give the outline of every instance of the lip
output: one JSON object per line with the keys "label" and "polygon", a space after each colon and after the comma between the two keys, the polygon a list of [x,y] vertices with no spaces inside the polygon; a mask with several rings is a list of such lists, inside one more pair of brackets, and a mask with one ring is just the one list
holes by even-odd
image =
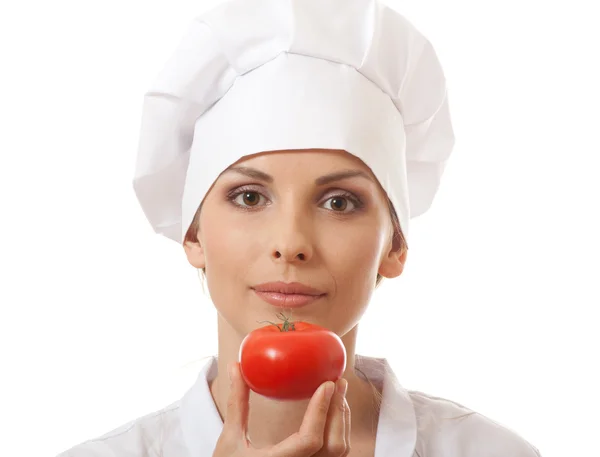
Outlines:
{"label": "lip", "polygon": [[254,286],[253,289],[259,292],[271,292],[283,294],[296,294],[316,296],[325,294],[322,291],[298,282],[287,283],[283,282],[268,282],[270,283],[265,283]]}
{"label": "lip", "polygon": [[257,295],[265,301],[275,306],[287,308],[295,308],[305,306],[323,297],[326,294],[312,287],[299,283],[270,282],[258,285],[252,288]]}

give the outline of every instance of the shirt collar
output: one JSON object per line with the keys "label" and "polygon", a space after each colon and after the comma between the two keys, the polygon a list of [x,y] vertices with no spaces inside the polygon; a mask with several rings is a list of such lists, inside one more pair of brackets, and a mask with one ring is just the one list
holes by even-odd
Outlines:
{"label": "shirt collar", "polygon": [[[383,382],[382,401],[376,438],[375,457],[412,457],[415,448],[417,437],[417,427],[415,411],[409,393],[399,383],[386,359],[360,356],[362,369],[370,378]],[[223,426],[222,421],[211,394],[209,384],[217,375],[217,358],[213,357],[199,372],[197,380],[181,400],[181,424],[184,440],[190,452],[190,457],[204,457],[212,455]]]}

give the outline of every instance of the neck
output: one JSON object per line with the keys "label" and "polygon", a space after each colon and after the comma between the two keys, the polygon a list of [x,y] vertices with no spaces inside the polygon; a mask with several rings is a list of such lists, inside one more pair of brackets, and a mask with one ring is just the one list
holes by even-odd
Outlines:
{"label": "neck", "polygon": [[[250,391],[250,410],[248,424],[248,434],[254,446],[259,447],[267,446],[276,444],[298,431],[310,400],[286,401],[271,400]],[[373,390],[370,384],[357,375],[355,368],[355,350],[358,329],[358,325],[341,337],[346,350],[347,358],[346,369],[343,376],[348,382],[348,388],[346,397],[352,416],[352,435],[374,435],[378,414],[374,400]],[[232,328],[219,314],[218,316],[218,374],[211,384],[210,389],[221,418],[225,419],[229,389],[229,382],[227,372],[227,364],[238,360],[239,347],[245,335],[241,335]]]}

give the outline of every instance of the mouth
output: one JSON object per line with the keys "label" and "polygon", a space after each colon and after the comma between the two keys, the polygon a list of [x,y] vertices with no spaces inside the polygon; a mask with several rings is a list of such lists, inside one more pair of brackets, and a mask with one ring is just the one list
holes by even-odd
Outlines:
{"label": "mouth", "polygon": [[260,292],[255,290],[256,295],[265,301],[275,306],[286,308],[296,308],[305,306],[323,297],[324,295],[314,296],[316,295],[290,294],[286,294],[274,292]]}
{"label": "mouth", "polygon": [[267,283],[256,286],[252,288],[257,296],[266,302],[272,305],[283,308],[297,308],[309,305],[327,295],[317,289],[298,283],[288,283],[278,282],[276,283]]}

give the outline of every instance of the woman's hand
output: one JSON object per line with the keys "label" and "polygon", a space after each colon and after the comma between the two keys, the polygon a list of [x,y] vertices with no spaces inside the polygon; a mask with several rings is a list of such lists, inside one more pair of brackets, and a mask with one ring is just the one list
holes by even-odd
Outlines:
{"label": "woman's hand", "polygon": [[232,384],[227,406],[227,412],[222,432],[217,442],[213,457],[338,457],[346,457],[350,450],[350,410],[344,395],[348,382],[342,378],[335,383],[330,381],[322,384],[312,397],[303,419],[300,430],[276,445],[258,449],[252,446],[247,437],[247,431],[249,408],[249,390],[240,373],[238,363],[229,364],[229,372]]}

